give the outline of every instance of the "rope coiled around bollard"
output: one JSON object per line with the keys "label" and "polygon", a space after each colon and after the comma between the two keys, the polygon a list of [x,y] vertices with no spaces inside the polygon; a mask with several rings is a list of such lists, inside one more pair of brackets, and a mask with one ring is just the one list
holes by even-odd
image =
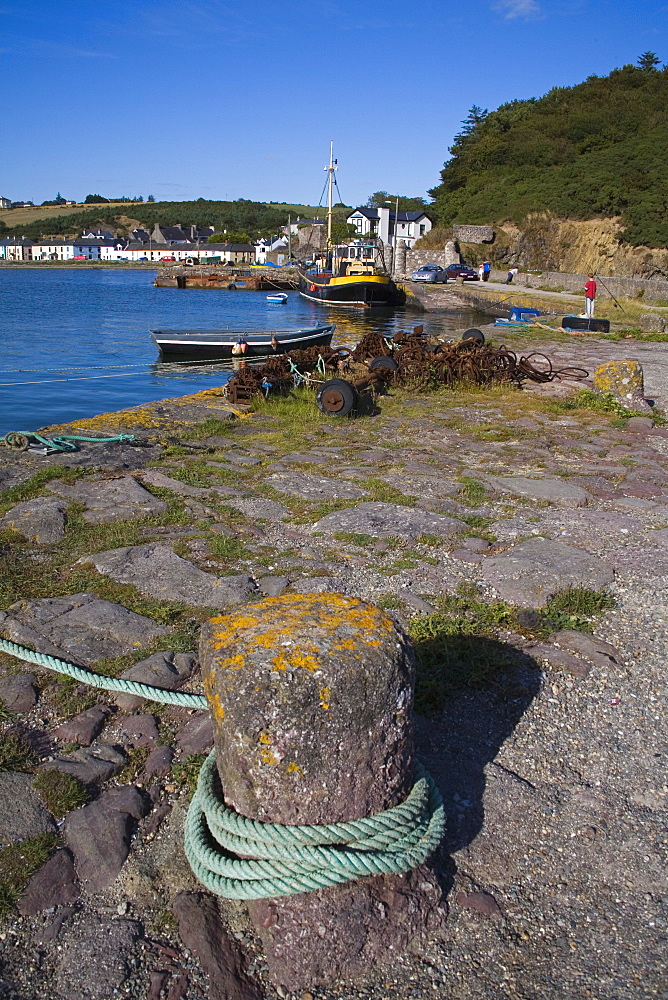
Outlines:
{"label": "rope coiled around bollard", "polygon": [[206,888],[221,896],[237,899],[269,898],[316,890],[371,875],[403,873],[423,863],[439,844],[444,832],[444,811],[441,796],[432,778],[420,764],[416,764],[416,780],[407,798],[396,806],[372,817],[342,823],[292,826],[250,820],[224,805],[213,750],[202,766],[196,791],[189,808],[185,829],[185,852],[194,873]]}
{"label": "rope coiled around bollard", "polygon": [[[433,852],[442,838],[445,825],[443,803],[433,779],[418,762],[415,767],[416,780],[406,800],[374,816],[341,823],[291,826],[250,820],[225,805],[213,750],[202,765],[196,791],[190,803],[185,826],[184,849],[194,874],[207,889],[222,897],[238,899],[268,898],[318,890],[370,875],[399,874],[421,865]],[[71,663],[0,638],[0,651],[102,689],[137,695],[154,701],[198,709],[210,707],[205,696],[172,691],[125,679],[106,677]]]}

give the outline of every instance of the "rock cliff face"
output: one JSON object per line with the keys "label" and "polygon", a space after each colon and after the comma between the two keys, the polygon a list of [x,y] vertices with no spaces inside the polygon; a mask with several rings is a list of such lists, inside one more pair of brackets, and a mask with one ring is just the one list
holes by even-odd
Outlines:
{"label": "rock cliff face", "polygon": [[[651,279],[668,279],[668,250],[629,246],[618,239],[622,224],[616,218],[582,221],[558,218],[548,213],[537,213],[527,217],[521,226],[510,221],[495,227],[495,242],[487,245],[460,243],[463,259],[474,263],[487,257],[499,266],[516,265],[522,269],[539,269],[581,274],[591,271],[612,276]],[[452,238],[452,229],[437,227],[415,244],[415,250],[442,250],[446,242]]]}

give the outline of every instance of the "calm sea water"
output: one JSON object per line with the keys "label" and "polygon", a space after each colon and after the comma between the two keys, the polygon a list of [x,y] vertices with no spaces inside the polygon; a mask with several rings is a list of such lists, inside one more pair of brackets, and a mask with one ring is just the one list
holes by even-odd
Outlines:
{"label": "calm sea water", "polygon": [[10,430],[30,430],[172,396],[180,396],[222,384],[231,376],[231,365],[161,363],[148,331],[152,328],[223,328],[241,332],[317,325],[326,318],[338,324],[334,343],[354,344],[367,330],[376,328],[388,333],[423,323],[427,331],[446,335],[483,321],[472,311],[422,315],[398,310],[372,316],[317,306],[291,292],[286,305],[271,305],[262,292],[153,288],[153,272],[124,270],[10,269],[0,269],[0,435]]}

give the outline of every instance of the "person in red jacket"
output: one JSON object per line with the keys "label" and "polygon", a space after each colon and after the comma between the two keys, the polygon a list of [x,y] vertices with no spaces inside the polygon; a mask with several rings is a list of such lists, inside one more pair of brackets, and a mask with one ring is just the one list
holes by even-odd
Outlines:
{"label": "person in red jacket", "polygon": [[591,272],[585,285],[585,314],[587,318],[594,318],[594,313],[595,301],[597,289],[597,285],[593,275]]}

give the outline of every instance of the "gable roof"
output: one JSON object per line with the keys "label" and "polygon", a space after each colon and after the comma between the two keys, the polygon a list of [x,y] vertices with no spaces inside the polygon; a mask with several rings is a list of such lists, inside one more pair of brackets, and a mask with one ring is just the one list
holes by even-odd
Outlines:
{"label": "gable roof", "polygon": [[[397,218],[399,222],[414,222],[423,217],[428,218],[424,210],[416,211],[404,211],[400,210],[397,214]],[[348,217],[349,218],[358,213],[370,220],[378,220],[380,216],[378,208],[370,208],[363,206],[355,209]],[[389,208],[389,217],[390,221],[394,221],[395,217],[395,212]]]}

